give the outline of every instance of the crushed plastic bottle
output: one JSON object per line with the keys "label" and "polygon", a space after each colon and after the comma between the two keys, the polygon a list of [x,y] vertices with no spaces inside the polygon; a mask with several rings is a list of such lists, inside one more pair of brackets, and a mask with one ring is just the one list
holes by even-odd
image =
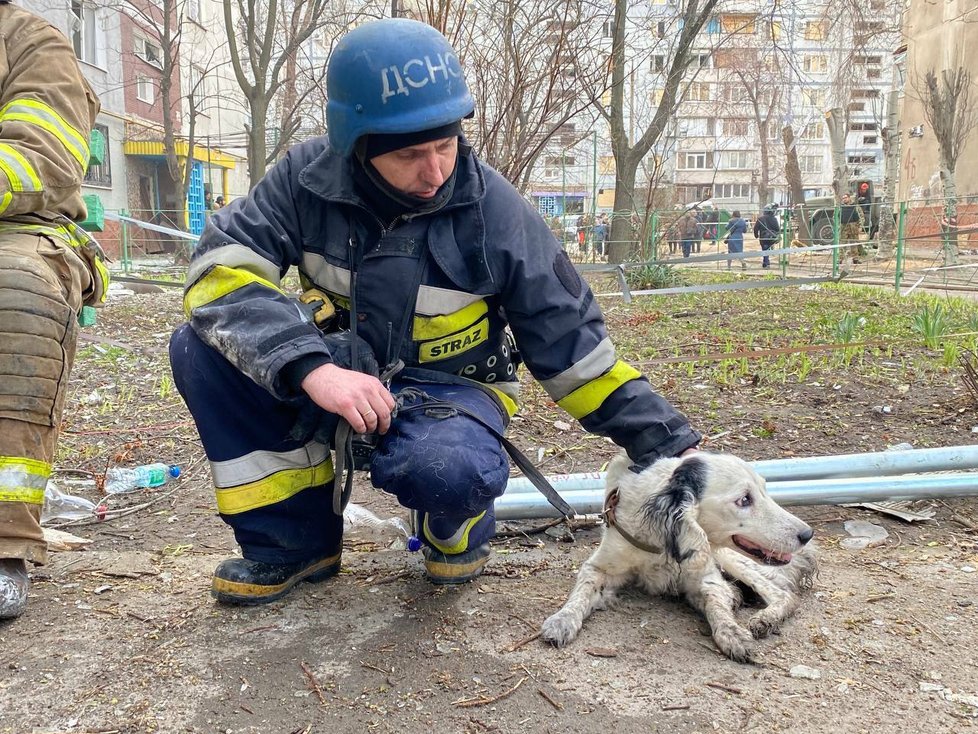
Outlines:
{"label": "crushed plastic bottle", "polygon": [[401,550],[405,549],[411,534],[407,524],[400,517],[391,517],[385,520],[380,518],[369,510],[356,504],[349,503],[344,511],[344,536],[374,542],[387,548]]}
{"label": "crushed plastic bottle", "polygon": [[86,498],[63,493],[55,483],[49,480],[46,485],[40,523],[45,524],[56,520],[65,521],[98,517],[99,507]]}
{"label": "crushed plastic bottle", "polygon": [[161,486],[171,480],[180,476],[181,471],[179,466],[160,463],[152,463],[131,468],[119,467],[110,468],[106,473],[104,489],[107,494],[118,494],[138,490],[144,488],[151,488]]}

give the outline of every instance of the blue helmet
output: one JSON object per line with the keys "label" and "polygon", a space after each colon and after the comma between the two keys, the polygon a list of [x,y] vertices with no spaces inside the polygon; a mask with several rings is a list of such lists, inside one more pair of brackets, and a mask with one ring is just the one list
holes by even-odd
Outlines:
{"label": "blue helmet", "polygon": [[414,20],[394,18],[368,22],[351,31],[340,40],[330,56],[327,71],[327,123],[330,146],[341,155],[349,156],[360,136],[372,134],[400,134],[417,132],[449,124],[471,115],[474,110],[474,103],[466,85],[458,57],[445,37],[431,26]]}

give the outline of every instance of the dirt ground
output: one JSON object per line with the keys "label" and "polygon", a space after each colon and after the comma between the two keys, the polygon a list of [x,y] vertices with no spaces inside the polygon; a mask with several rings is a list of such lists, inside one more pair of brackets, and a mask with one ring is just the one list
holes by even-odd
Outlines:
{"label": "dirt ground", "polygon": [[[930,522],[910,524],[866,509],[818,506],[793,509],[816,529],[822,571],[813,590],[779,636],[759,643],[758,663],[742,666],[718,655],[701,621],[679,601],[629,594],[615,609],[594,614],[575,643],[560,651],[532,638],[543,620],[560,606],[601,530],[531,532],[541,521],[501,524],[527,533],[498,539],[486,575],[463,588],[434,588],[423,578],[421,555],[382,548],[369,540],[348,538],[340,576],[320,585],[303,585],[284,601],[255,609],[219,607],[209,596],[210,573],[218,562],[236,551],[232,537],[215,513],[208,472],[193,426],[167,374],[165,348],[170,331],[180,321],[179,291],[114,297],[80,345],[55,479],[64,490],[98,498],[90,478],[111,463],[173,462],[185,468],[179,484],[109,498],[106,521],[61,528],[92,540],[84,550],[54,552],[48,565],[34,569],[31,604],[23,617],[0,625],[0,733],[187,732],[215,733],[382,732],[735,732],[958,732],[975,729],[978,712],[978,533],[978,504],[974,499],[925,502],[937,512]],[[907,441],[917,448],[972,443],[978,415],[959,379],[886,379],[877,373],[855,372],[778,387],[745,380],[723,386],[656,367],[652,380],[708,435],[708,448],[735,452],[747,460],[874,451]],[[550,474],[600,469],[616,449],[602,439],[588,437],[537,390],[509,429],[515,441]],[[845,520],[871,521],[890,532],[883,544],[858,550],[843,548]],[[386,517],[403,511],[362,481],[353,500]],[[611,331],[642,328],[634,313],[608,308]]]}

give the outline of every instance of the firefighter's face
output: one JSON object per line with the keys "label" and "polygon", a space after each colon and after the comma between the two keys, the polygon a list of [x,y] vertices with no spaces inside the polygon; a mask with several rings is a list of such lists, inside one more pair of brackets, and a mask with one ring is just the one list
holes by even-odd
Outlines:
{"label": "firefighter's face", "polygon": [[458,137],[454,136],[400,149],[372,158],[370,162],[388,184],[405,194],[424,199],[429,199],[435,196],[438,190],[451,174],[455,167],[458,149]]}

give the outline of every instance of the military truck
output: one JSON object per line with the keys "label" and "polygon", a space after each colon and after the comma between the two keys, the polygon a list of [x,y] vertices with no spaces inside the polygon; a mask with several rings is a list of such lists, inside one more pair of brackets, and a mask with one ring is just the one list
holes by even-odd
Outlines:
{"label": "military truck", "polygon": [[[821,245],[832,244],[833,240],[834,215],[836,203],[834,197],[818,197],[806,201],[803,207],[809,222],[811,243]],[[873,182],[866,180],[851,181],[849,192],[856,206],[862,208],[864,228],[868,226],[869,239],[875,239],[879,227],[880,199],[873,194]]]}

